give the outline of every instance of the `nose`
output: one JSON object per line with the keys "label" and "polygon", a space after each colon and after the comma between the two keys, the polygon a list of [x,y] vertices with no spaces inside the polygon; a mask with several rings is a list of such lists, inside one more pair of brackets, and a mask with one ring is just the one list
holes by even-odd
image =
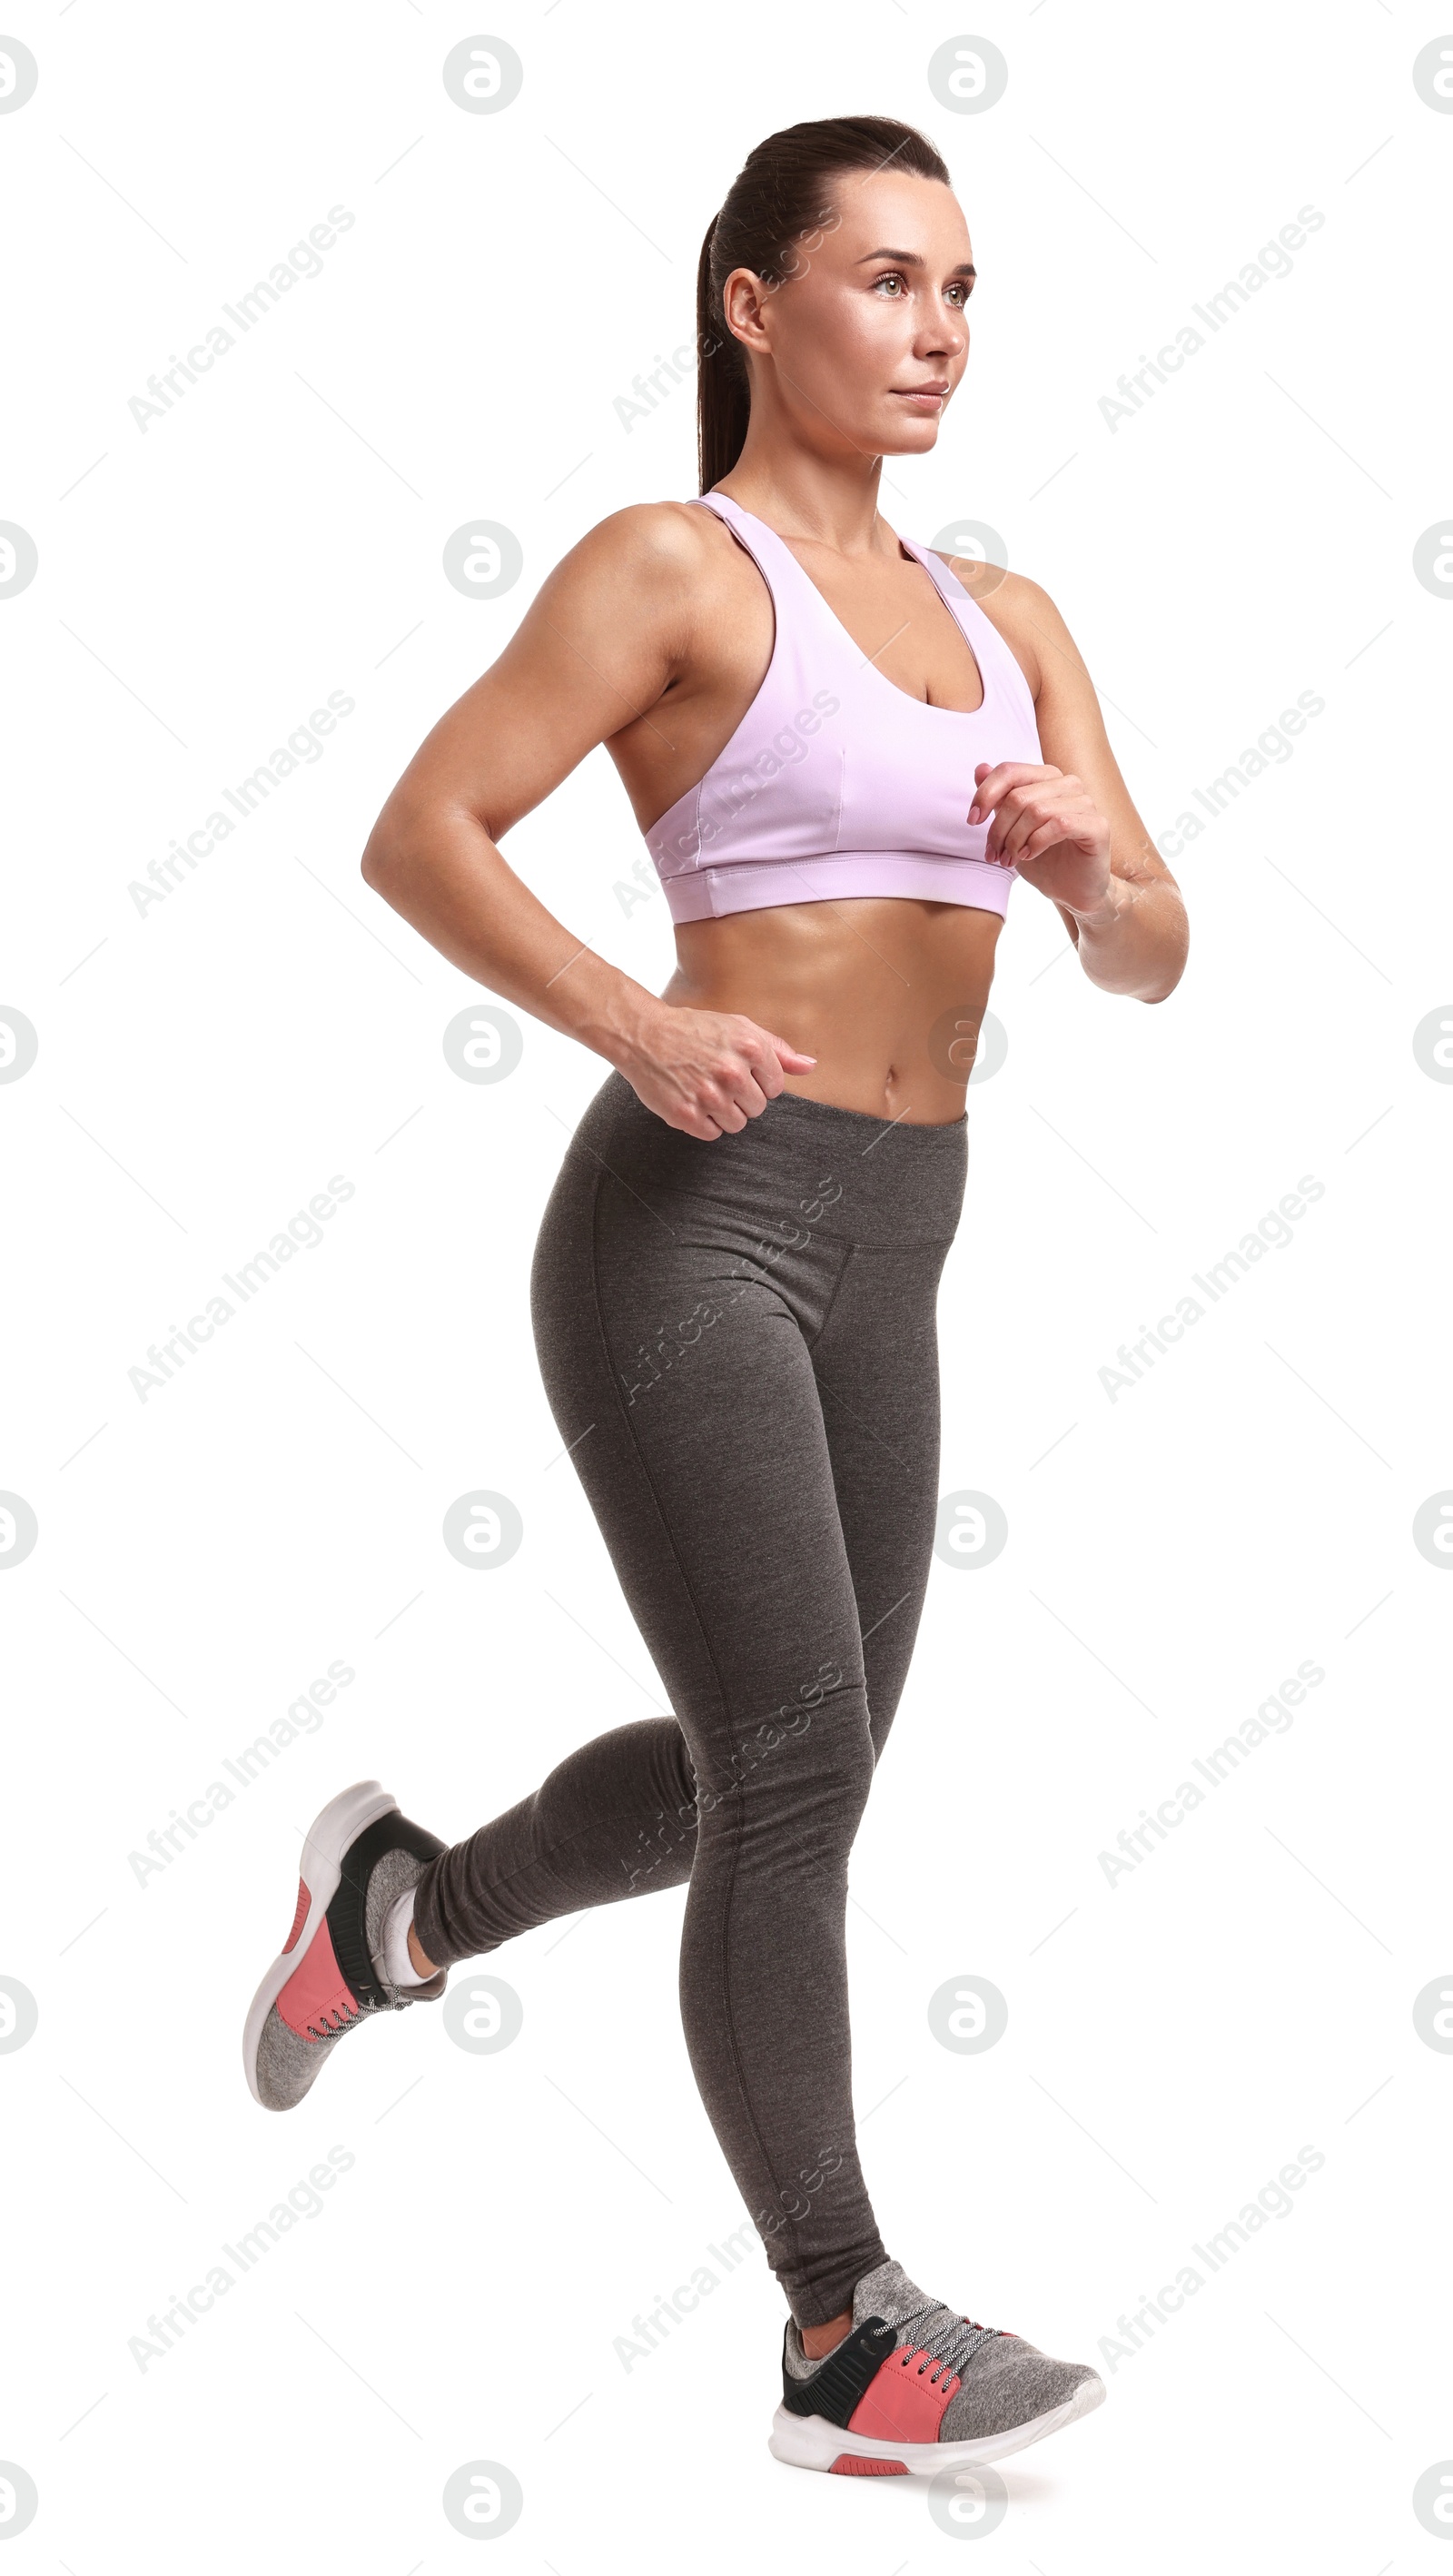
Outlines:
{"label": "nose", "polygon": [[941,309],[937,314],[927,318],[916,340],[916,354],[923,358],[938,357],[953,363],[966,352],[969,341],[968,320]]}

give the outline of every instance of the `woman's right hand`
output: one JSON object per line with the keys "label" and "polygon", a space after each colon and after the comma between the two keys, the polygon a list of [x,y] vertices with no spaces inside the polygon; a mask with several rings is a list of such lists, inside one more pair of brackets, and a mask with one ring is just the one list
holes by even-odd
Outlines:
{"label": "woman's right hand", "polygon": [[670,1126],[703,1141],[739,1131],[783,1090],[784,1075],[809,1073],[818,1061],[744,1016],[662,1004],[626,1051],[613,1052],[612,1060],[646,1107]]}

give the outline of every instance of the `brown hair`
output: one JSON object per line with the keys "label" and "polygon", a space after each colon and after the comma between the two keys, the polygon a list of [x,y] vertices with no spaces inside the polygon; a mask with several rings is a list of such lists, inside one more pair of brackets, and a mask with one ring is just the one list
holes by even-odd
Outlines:
{"label": "brown hair", "polygon": [[774,287],[785,283],[800,269],[795,249],[805,236],[831,220],[830,182],[844,172],[889,166],[949,185],[949,171],[935,147],[916,129],[886,117],[860,116],[800,123],[771,135],[752,150],[707,230],[699,260],[697,292],[698,436],[701,492],[709,491],[738,462],[745,439],[750,409],[750,390],[744,350],[724,321],[723,286],[734,269],[745,267]]}

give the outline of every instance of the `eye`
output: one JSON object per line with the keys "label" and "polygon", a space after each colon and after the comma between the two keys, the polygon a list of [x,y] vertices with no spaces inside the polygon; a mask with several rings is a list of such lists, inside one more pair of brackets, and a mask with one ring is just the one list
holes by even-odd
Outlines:
{"label": "eye", "polygon": [[884,272],[874,282],[874,291],[886,287],[895,287],[906,291],[906,282],[901,272]]}
{"label": "eye", "polygon": [[960,280],[951,283],[946,292],[954,302],[954,309],[961,311],[965,309],[971,289],[970,283]]}

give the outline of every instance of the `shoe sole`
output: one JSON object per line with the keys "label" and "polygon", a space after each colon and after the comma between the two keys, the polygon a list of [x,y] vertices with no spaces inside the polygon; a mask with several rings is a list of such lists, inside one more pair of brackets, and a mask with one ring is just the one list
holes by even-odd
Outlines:
{"label": "shoe sole", "polygon": [[256,1993],[247,2016],[243,2040],[244,2066],[250,2091],[261,2107],[269,2108],[258,2086],[257,2059],[262,2033],[270,2011],[316,1933],[340,1884],[343,1858],[356,1838],[380,1817],[397,1808],[397,1800],[374,1779],[355,1784],[334,1797],[315,1818],[304,1839],[298,1875],[311,1900],[302,1931],[273,1962]]}
{"label": "shoe sole", "polygon": [[994,2435],[964,2442],[898,2443],[856,2435],[817,2416],[803,2417],[778,2406],[767,2446],[775,2458],[800,2468],[845,2474],[883,2474],[906,2473],[933,2476],[943,2470],[983,2465],[1029,2446],[1094,2410],[1107,2395],[1103,2381],[1095,2376],[1082,2383],[1068,2400],[1038,2417]]}

